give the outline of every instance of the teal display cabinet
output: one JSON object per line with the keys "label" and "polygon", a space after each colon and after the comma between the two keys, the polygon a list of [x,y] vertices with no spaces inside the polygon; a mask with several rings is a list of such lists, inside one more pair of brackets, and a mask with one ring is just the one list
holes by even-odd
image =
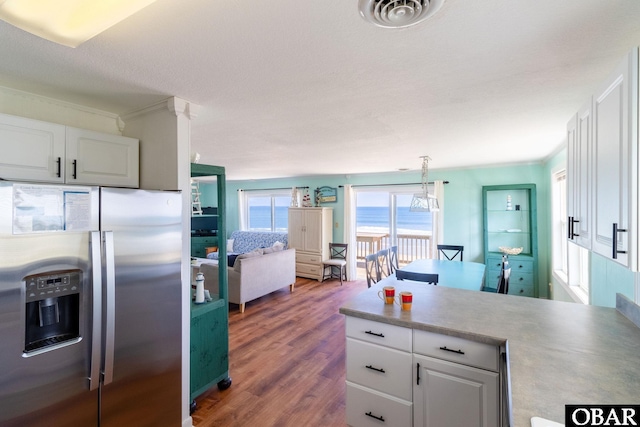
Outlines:
{"label": "teal display cabinet", "polygon": [[[221,391],[231,386],[229,370],[228,299],[228,276],[226,268],[220,268],[219,273],[219,295],[211,294],[212,300],[201,304],[191,303],[190,354],[190,396],[192,401],[191,410],[195,410],[195,399],[216,384]],[[217,185],[217,202],[218,222],[217,241],[226,242],[225,202],[226,184],[225,171],[224,167],[198,164],[191,164],[191,177],[210,177],[215,176]],[[227,260],[226,245],[219,245],[219,259]]]}
{"label": "teal display cabinet", "polygon": [[486,271],[484,289],[489,291],[496,290],[501,271],[501,265],[503,253],[502,248],[522,248],[522,252],[517,255],[508,255],[509,262],[511,267],[511,276],[509,282],[509,294],[523,296],[538,297],[537,203],[535,184],[506,185],[483,186],[484,248]]}
{"label": "teal display cabinet", "polygon": [[206,249],[210,247],[218,247],[218,236],[191,236],[191,257],[204,258],[206,257]]}

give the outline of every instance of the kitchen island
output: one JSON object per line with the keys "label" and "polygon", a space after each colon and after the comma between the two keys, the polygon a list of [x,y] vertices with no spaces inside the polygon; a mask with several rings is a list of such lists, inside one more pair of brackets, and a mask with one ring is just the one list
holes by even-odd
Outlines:
{"label": "kitchen island", "polygon": [[385,305],[378,296],[379,286],[374,285],[340,308],[340,313],[353,317],[419,330],[434,332],[507,348],[507,357],[510,387],[512,425],[516,427],[529,427],[531,417],[540,417],[564,423],[565,404],[640,404],[640,329],[615,309],[450,288],[406,282],[396,287],[396,292],[405,290],[413,292],[413,307],[411,311],[401,311],[398,305]]}

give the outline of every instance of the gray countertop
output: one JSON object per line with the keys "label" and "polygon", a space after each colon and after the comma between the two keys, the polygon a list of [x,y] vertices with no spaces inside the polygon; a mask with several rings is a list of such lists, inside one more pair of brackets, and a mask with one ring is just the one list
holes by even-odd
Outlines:
{"label": "gray countertop", "polygon": [[564,423],[565,404],[640,404],[640,329],[615,309],[531,298],[472,291],[406,282],[396,282],[396,292],[407,290],[413,293],[413,309],[409,312],[401,311],[398,305],[385,305],[377,295],[379,288],[375,285],[363,292],[339,309],[342,314],[418,329],[442,333],[487,343],[502,344],[507,343],[510,373],[513,421],[515,427],[529,427],[531,417],[536,416]]}

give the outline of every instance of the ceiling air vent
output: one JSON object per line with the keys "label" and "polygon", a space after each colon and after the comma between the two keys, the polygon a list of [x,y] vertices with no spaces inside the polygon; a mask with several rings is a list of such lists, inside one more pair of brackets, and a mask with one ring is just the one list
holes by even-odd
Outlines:
{"label": "ceiling air vent", "polygon": [[407,27],[418,23],[426,19],[436,13],[440,8],[445,0],[359,0],[359,8],[361,16],[366,20],[378,26],[388,28],[398,28]]}

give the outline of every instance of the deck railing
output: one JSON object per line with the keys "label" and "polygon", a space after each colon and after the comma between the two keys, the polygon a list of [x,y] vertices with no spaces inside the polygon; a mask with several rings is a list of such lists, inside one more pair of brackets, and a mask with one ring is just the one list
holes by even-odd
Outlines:
{"label": "deck railing", "polygon": [[[431,235],[415,234],[408,234],[397,234],[398,258],[399,264],[407,264],[416,259],[431,258]],[[381,249],[391,247],[389,234],[357,233],[357,261],[364,261],[365,256]]]}

